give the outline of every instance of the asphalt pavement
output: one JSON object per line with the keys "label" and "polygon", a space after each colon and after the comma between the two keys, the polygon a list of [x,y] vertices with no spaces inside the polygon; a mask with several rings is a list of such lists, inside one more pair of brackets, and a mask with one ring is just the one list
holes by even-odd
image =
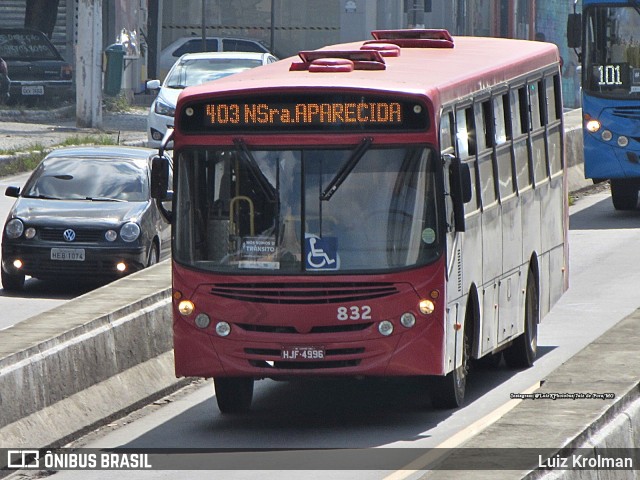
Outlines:
{"label": "asphalt pavement", "polygon": [[144,146],[146,142],[146,120],[148,108],[135,106],[125,112],[103,112],[102,128],[83,128],[77,127],[74,107],[65,107],[57,109],[43,110],[0,110],[0,154],[10,151],[27,151],[35,147],[50,148],[60,144],[70,138],[88,135],[108,135],[116,142],[122,144]]}

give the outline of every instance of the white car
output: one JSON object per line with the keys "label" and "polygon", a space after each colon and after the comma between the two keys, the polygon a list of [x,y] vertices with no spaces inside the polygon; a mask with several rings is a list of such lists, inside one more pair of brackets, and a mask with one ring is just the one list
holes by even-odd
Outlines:
{"label": "white car", "polygon": [[173,126],[175,110],[178,96],[185,87],[197,85],[249,69],[276,62],[277,58],[269,53],[237,52],[205,52],[185,54],[176,62],[162,84],[157,80],[151,80],[147,82],[147,90],[159,90],[157,96],[151,105],[147,119],[147,135],[149,147],[158,148],[168,128]]}
{"label": "white car", "polygon": [[163,80],[178,58],[187,53],[232,51],[242,52],[271,53],[267,45],[258,40],[228,37],[206,37],[204,50],[201,36],[189,36],[179,38],[170,44],[161,51],[158,62],[159,79]]}

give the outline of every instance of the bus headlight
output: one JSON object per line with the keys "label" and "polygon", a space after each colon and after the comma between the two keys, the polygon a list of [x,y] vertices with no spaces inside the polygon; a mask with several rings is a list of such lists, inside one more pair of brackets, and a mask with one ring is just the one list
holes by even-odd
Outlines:
{"label": "bus headlight", "polygon": [[627,137],[625,136],[619,136],[617,142],[619,146],[624,148],[625,147],[629,144],[629,141]]}
{"label": "bus headlight", "polygon": [[585,126],[588,131],[592,133],[594,133],[598,131],[601,127],[600,121],[593,119],[587,121]]}
{"label": "bus headlight", "polygon": [[227,322],[221,321],[216,324],[215,330],[218,335],[222,337],[224,337],[228,336],[231,332],[231,327]]}
{"label": "bus headlight", "polygon": [[416,317],[412,313],[408,312],[402,315],[400,319],[400,323],[406,328],[410,328],[414,326],[416,322]]}
{"label": "bus headlight", "polygon": [[421,301],[419,305],[419,309],[422,314],[428,315],[432,314],[435,309],[435,305],[433,301],[431,300],[426,299]]}
{"label": "bus headlight", "polygon": [[187,316],[194,312],[195,307],[194,303],[189,300],[183,300],[179,302],[178,306],[178,310],[182,316]]}
{"label": "bus headlight", "polygon": [[389,321],[385,320],[385,321],[380,322],[378,326],[379,333],[384,336],[388,336],[392,334],[394,329],[393,324]]}
{"label": "bus headlight", "polygon": [[611,131],[607,130],[603,130],[601,134],[601,136],[602,140],[607,141],[607,142],[611,140],[613,135],[612,135]]}
{"label": "bus headlight", "polygon": [[195,318],[195,322],[196,326],[202,329],[204,329],[208,327],[210,323],[210,319],[208,315],[204,313],[199,313]]}

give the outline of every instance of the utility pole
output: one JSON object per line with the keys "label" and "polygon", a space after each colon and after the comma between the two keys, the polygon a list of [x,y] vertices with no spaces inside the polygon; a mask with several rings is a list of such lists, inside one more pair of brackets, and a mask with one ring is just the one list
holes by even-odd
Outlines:
{"label": "utility pole", "polygon": [[78,127],[102,128],[102,60],[103,56],[102,47],[102,0],[78,0],[78,35],[76,47],[76,122]]}

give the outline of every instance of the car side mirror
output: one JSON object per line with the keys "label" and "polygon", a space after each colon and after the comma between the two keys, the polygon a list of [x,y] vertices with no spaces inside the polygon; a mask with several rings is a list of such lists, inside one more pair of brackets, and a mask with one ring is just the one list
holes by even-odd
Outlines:
{"label": "car side mirror", "polygon": [[12,186],[10,186],[6,188],[5,192],[5,196],[12,197],[16,198],[19,197],[20,189],[20,187]]}
{"label": "car side mirror", "polygon": [[159,90],[161,86],[161,84],[160,80],[154,79],[155,80],[150,80],[146,82],[146,89],[149,90]]}

